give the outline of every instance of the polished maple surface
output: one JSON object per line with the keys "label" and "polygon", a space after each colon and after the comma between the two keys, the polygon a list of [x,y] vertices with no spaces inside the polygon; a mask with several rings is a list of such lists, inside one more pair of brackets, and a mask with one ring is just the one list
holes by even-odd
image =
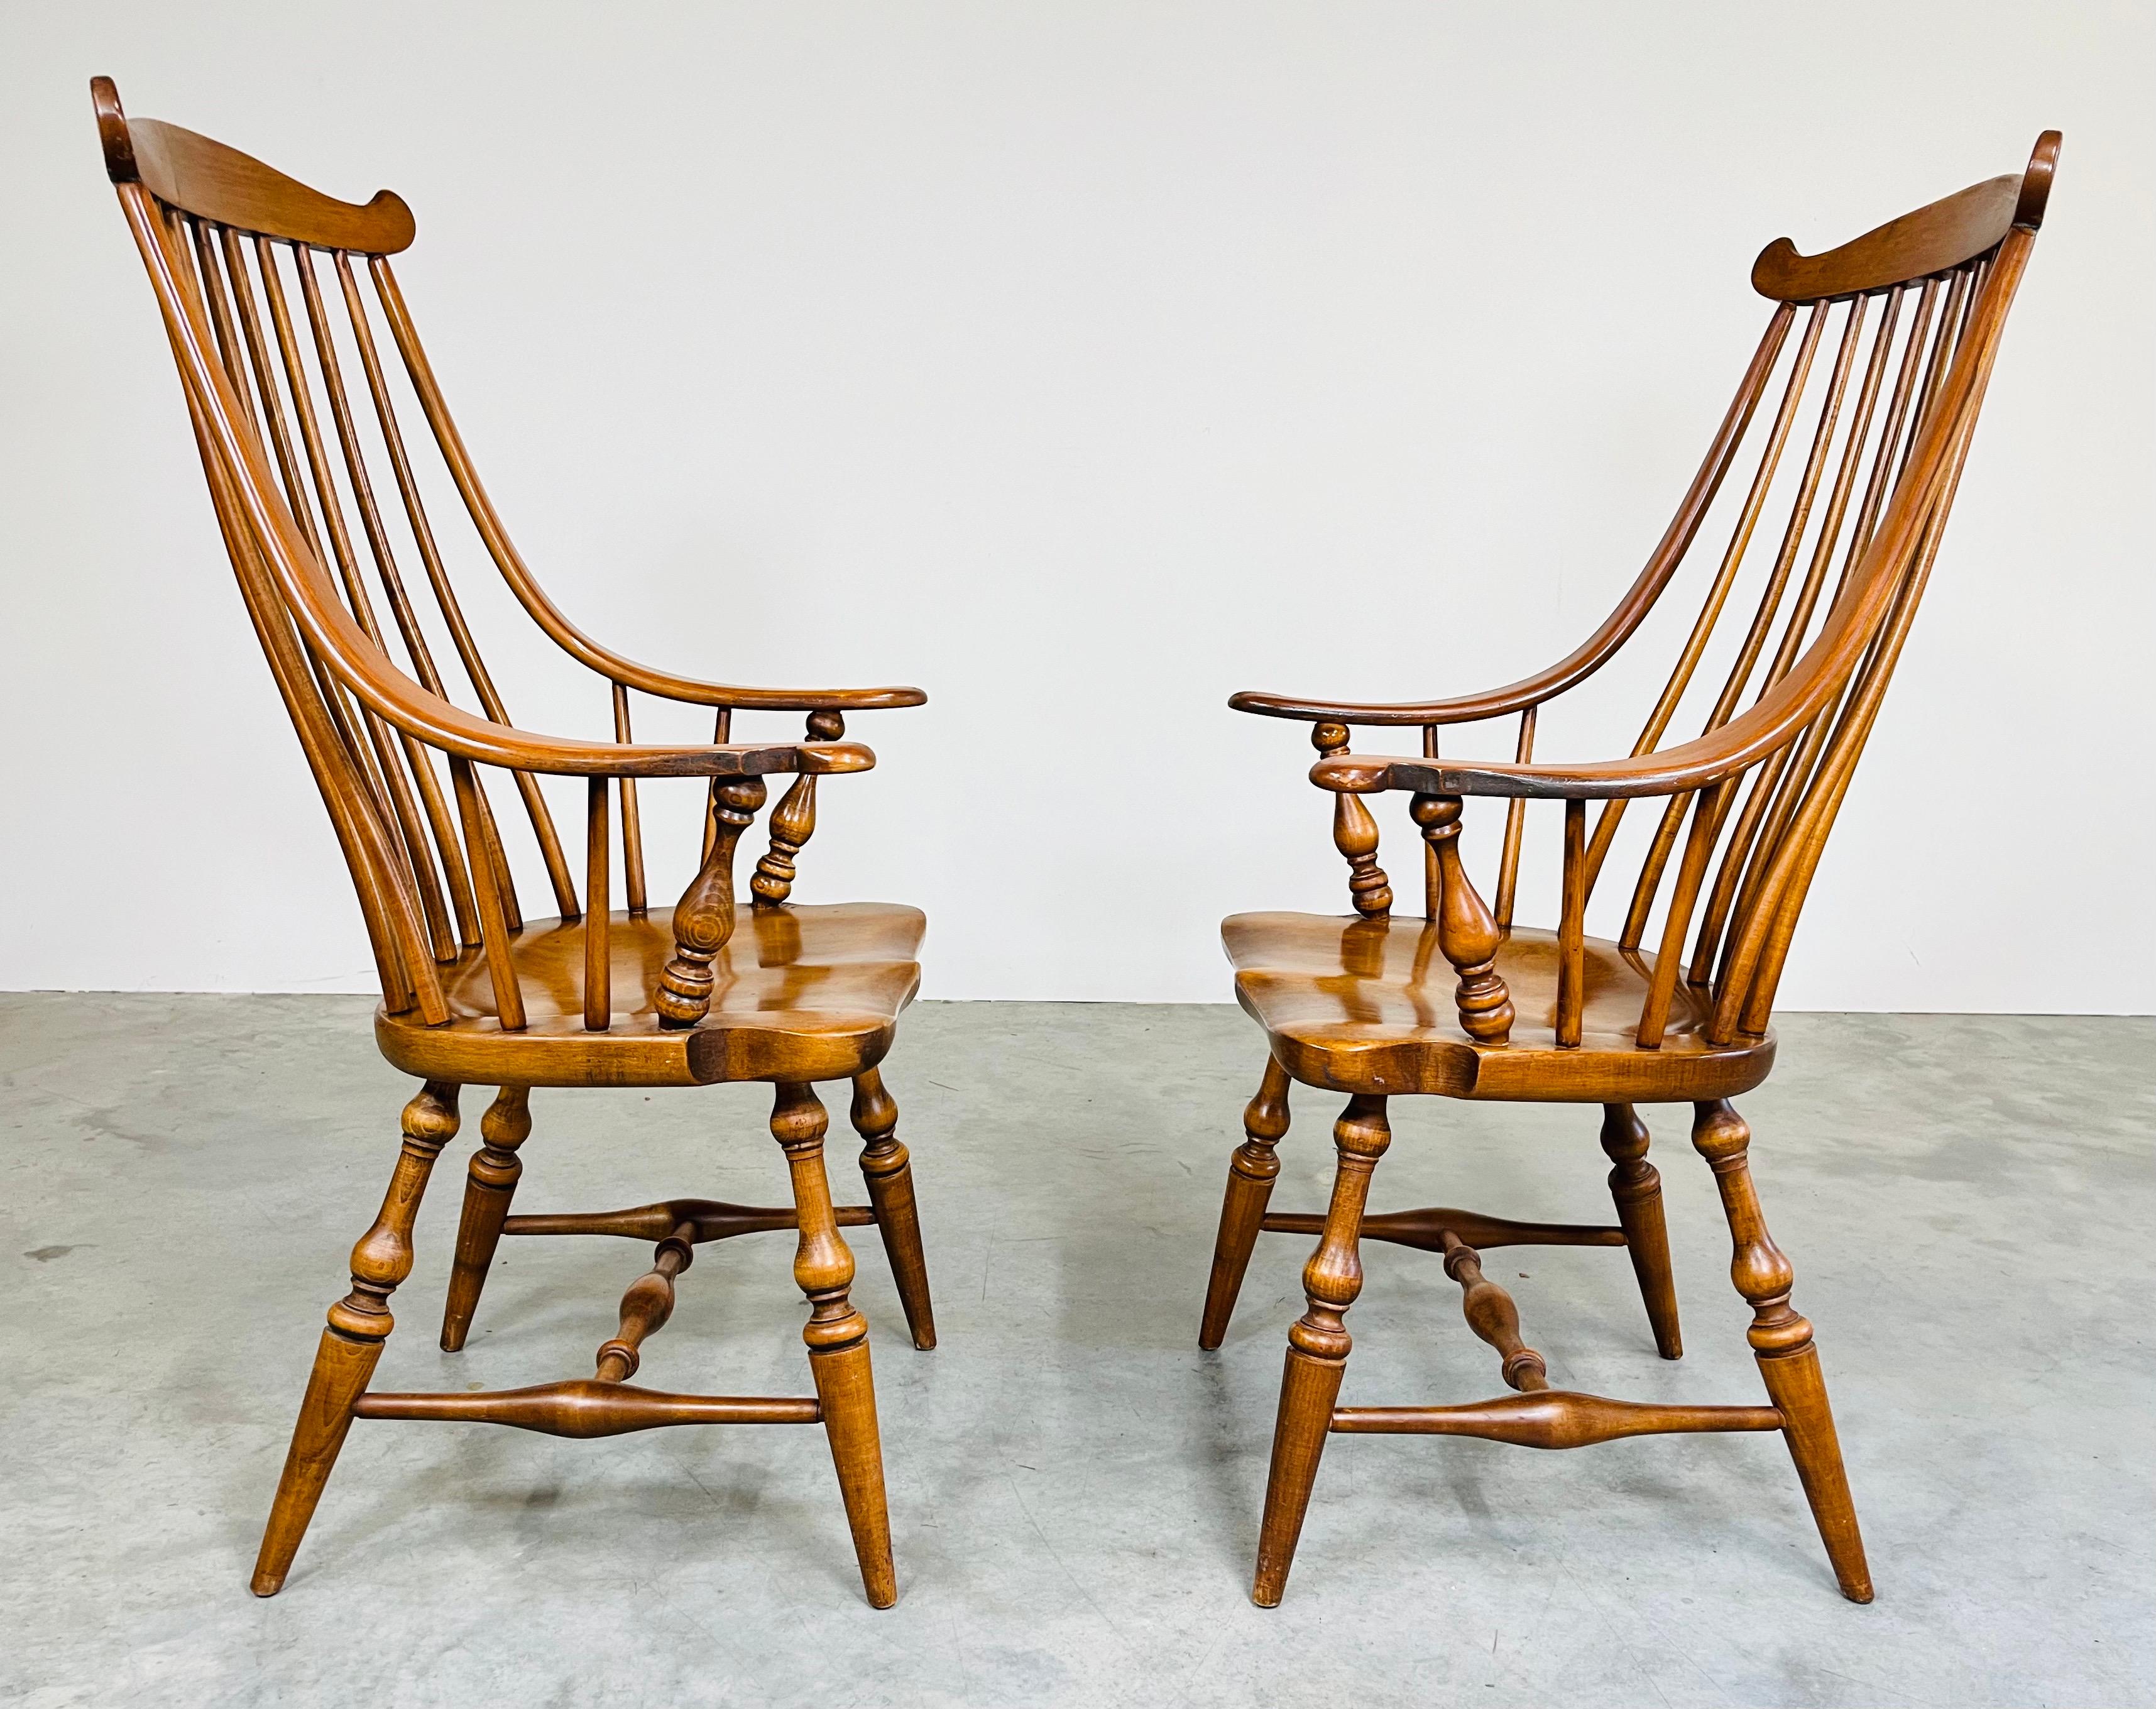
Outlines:
{"label": "polished maple surface", "polygon": [[377,1036],[385,1056],[403,1070],[427,1078],[454,1078],[476,1057],[529,1084],[690,1084],[797,1073],[808,1079],[850,1076],[881,1060],[920,982],[917,952],[927,924],[921,910],[900,904],[841,903],[742,909],[736,933],[714,959],[714,991],[707,1019],[694,1030],[665,1027],[651,995],[675,944],[671,916],[613,912],[608,927],[610,1017],[603,1032],[587,1028],[583,1007],[586,929],[583,921],[535,920],[510,936],[527,1022],[518,1032],[505,1033],[496,1016],[491,972],[483,945],[469,949],[443,974],[452,1019],[444,1027],[418,1026],[413,1017],[377,1012]]}
{"label": "polished maple surface", "polygon": [[1584,939],[1585,1005],[1581,1043],[1560,1049],[1555,1037],[1560,964],[1558,933],[1513,927],[1497,950],[1496,964],[1517,1012],[1506,1042],[1482,1044],[1461,1030],[1453,1001],[1453,969],[1439,948],[1437,924],[1419,917],[1255,913],[1230,916],[1221,927],[1239,1003],[1265,1029],[1273,1053],[1298,1081],[1354,1094],[1431,1094],[1469,1099],[1601,1102],[1733,1095],[1764,1080],[1774,1058],[1773,1034],[1717,1047],[1707,1037],[1712,1004],[1699,988],[1678,984],[1667,1032],[1658,1052],[1640,1051],[1635,1043],[1640,1006],[1652,979],[1654,956],[1598,939]]}

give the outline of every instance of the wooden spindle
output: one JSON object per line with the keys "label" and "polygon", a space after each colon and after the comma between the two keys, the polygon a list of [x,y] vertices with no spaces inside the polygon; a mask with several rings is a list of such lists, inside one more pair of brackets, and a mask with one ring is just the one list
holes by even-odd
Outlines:
{"label": "wooden spindle", "polygon": [[[268,238],[256,238],[257,257],[268,305],[329,546],[348,607],[377,651],[388,655],[382,632],[359,572],[339,499],[275,252]],[[401,729],[394,737],[418,792],[457,925],[457,937],[466,948],[477,945],[482,938],[465,854],[460,851],[446,796],[422,745]],[[399,791],[391,736],[384,722],[369,710],[365,717],[385,775]]]}
{"label": "wooden spindle", "polygon": [[[1424,852],[1425,904],[1424,919],[1435,922],[1439,911],[1441,888],[1441,872],[1434,849],[1425,845]],[[1424,759],[1434,760],[1440,758],[1439,727],[1435,724],[1422,726],[1422,752]]]}
{"label": "wooden spindle", "polygon": [[483,942],[500,1024],[504,1032],[521,1032],[527,1025],[520,984],[510,948],[511,927],[501,882],[501,873],[495,862],[484,857],[489,845],[485,804],[472,762],[459,756],[451,756],[449,764],[468,846],[475,851],[472,874]]}
{"label": "wooden spindle", "polygon": [[[1507,803],[1505,831],[1496,898],[1495,915],[1500,928],[1509,929],[1513,923],[1519,861],[1523,842],[1527,800],[1514,798]],[[1531,704],[1522,713],[1514,761],[1522,764],[1532,762],[1535,736],[1537,707]]]}
{"label": "wooden spindle", "polygon": [[[499,725],[511,722],[462,612],[444,568],[412,471],[348,251],[334,251],[334,265],[380,431],[408,525],[439,611],[470,684],[486,716]],[[549,810],[531,774],[513,770],[510,775],[525,807],[564,923],[579,917],[577,891]],[[372,506],[371,491],[362,497],[362,506]]]}
{"label": "wooden spindle", "polygon": [[1444,1234],[1444,1267],[1447,1274],[1462,1288],[1462,1314],[1471,1331],[1501,1354],[1503,1380],[1514,1390],[1531,1392],[1548,1389],[1547,1366],[1542,1356],[1521,1341],[1517,1306],[1506,1289],[1483,1276],[1479,1253],[1449,1230]]}
{"label": "wooden spindle", "polygon": [[611,882],[609,870],[608,783],[603,776],[588,780],[587,849],[583,991],[583,1019],[586,1031],[608,1031],[611,1017],[610,960]]}
{"label": "wooden spindle", "polygon": [[735,927],[733,860],[736,846],[767,797],[767,787],[760,776],[715,780],[711,790],[711,817],[715,829],[702,866],[676,906],[674,917],[675,952],[661,975],[654,999],[663,1028],[679,1030],[696,1026],[708,1013],[715,984],[713,960],[730,939]]}
{"label": "wooden spindle", "polygon": [[1586,898],[1585,851],[1585,800],[1569,797],[1564,802],[1563,888],[1559,933],[1559,979],[1554,1027],[1555,1043],[1561,1048],[1578,1048],[1582,1039],[1585,1001],[1584,939],[1584,914]]}
{"label": "wooden spindle", "polygon": [[[1758,522],[1799,409],[1829,305],[1822,301],[1812,306],[1758,466],[1704,603],[1676,665],[1631,751],[1635,757],[1653,750],[1666,732],[1709,643]],[[1596,822],[1588,852],[1587,873],[1590,894],[1628,804],[1625,797],[1609,800]]]}
{"label": "wooden spindle", "polygon": [[625,1382],[639,1368],[641,1344],[669,1320],[675,1303],[675,1279],[693,1264],[694,1225],[684,1223],[658,1244],[652,1269],[634,1283],[622,1298],[618,1335],[601,1346],[596,1356],[595,1381],[611,1383]]}
{"label": "wooden spindle", "polygon": [[[1367,918],[1389,914],[1393,899],[1388,877],[1376,862],[1380,835],[1373,817],[1359,797],[1346,792],[1334,792],[1333,842],[1351,869],[1349,882],[1350,899],[1356,911]],[[1350,739],[1348,728],[1337,723],[1321,722],[1312,727],[1312,743],[1322,756],[1329,757],[1346,751]]]}
{"label": "wooden spindle", "polygon": [[[798,775],[771,816],[769,849],[759,858],[751,884],[757,908],[774,908],[785,903],[795,882],[798,857],[814,832],[816,822],[816,776],[805,771]],[[844,736],[844,715],[834,710],[819,710],[808,715],[806,737],[811,742],[834,742]]]}
{"label": "wooden spindle", "polygon": [[[700,860],[707,861],[710,857],[718,826],[716,798],[707,799]],[[731,708],[721,707],[716,711],[714,721],[713,745],[726,746],[730,739]]]}
{"label": "wooden spindle", "polygon": [[1410,812],[1429,846],[1435,851],[1441,869],[1441,899],[1437,926],[1438,946],[1459,975],[1455,1001],[1461,1028],[1480,1043],[1505,1043],[1515,1014],[1505,982],[1495,970],[1496,956],[1505,935],[1468,878],[1457,849],[1462,803],[1459,798],[1418,794],[1414,797]]}
{"label": "wooden spindle", "polygon": [[[619,781],[620,813],[624,857],[623,861],[627,910],[632,918],[642,919],[649,914],[636,780],[624,777]],[[626,745],[632,741],[628,690],[618,682],[611,685],[615,742]]]}

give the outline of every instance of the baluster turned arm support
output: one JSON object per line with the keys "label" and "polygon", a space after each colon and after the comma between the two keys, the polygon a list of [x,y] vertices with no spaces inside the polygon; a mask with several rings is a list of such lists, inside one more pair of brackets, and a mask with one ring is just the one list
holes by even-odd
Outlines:
{"label": "baluster turned arm support", "polygon": [[1494,967],[1504,933],[1467,877],[1457,848],[1463,805],[1460,798],[1419,794],[1412,800],[1411,814],[1436,857],[1440,875],[1437,929],[1439,948],[1458,974],[1455,1002],[1461,1028],[1479,1042],[1495,1044],[1507,1041],[1515,1012],[1505,983]]}
{"label": "baluster turned arm support", "polygon": [[[1365,918],[1389,914],[1393,898],[1387,875],[1376,862],[1380,835],[1373,817],[1358,795],[1342,792],[1335,794],[1333,836],[1336,847],[1352,868],[1348,885],[1352,905]],[[1320,722],[1312,728],[1312,742],[1322,759],[1346,753],[1349,742],[1348,728],[1338,723]]]}
{"label": "baluster turned arm support", "polygon": [[676,905],[674,923],[675,950],[661,975],[654,999],[663,1028],[682,1031],[697,1025],[709,1011],[715,985],[713,961],[732,937],[735,925],[733,862],[736,846],[767,798],[767,788],[761,776],[714,780],[711,795],[713,834],[702,867]]}
{"label": "baluster turned arm support", "polygon": [[[798,857],[816,828],[816,780],[814,775],[803,773],[797,778],[773,812],[770,821],[770,847],[757,862],[751,883],[755,907],[775,908],[788,900],[796,878]],[[807,739],[816,742],[837,740],[844,734],[844,715],[835,709],[819,709],[807,718]]]}

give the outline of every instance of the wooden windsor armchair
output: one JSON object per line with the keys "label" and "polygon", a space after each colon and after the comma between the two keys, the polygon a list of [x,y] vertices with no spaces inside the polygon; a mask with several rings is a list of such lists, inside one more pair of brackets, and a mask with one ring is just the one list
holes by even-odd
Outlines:
{"label": "wooden windsor armchair", "polygon": [[[1270,1057],[1230,1166],[1199,1340],[1217,1349],[1260,1231],[1318,1234],[1303,1277],[1308,1310],[1291,1329],[1253,1590],[1260,1606],[1278,1605],[1329,1434],[1466,1435],[1553,1449],[1647,1434],[1733,1430],[1783,1433],[1843,1594],[1863,1603],[1873,1592],[1810,1325],[1790,1305],[1793,1269],[1768,1233],[1748,1164],[1748,1128],[1729,1100],[1763,1082],[1775,1058],[1771,1008],[1800,909],[1931,573],[2005,320],[2043,215],[2061,138],[2045,132],[2025,172],[1975,185],[1815,257],[1779,239],[1758,258],[1752,282],[1774,305],[1765,334],[1676,517],[1615,611],[1575,652],[1539,674],[1487,693],[1417,704],[1358,704],[1240,692],[1232,708],[1312,724],[1313,782],[1334,794],[1334,842],[1350,867],[1351,916],[1244,914],[1223,924],[1239,1001],[1266,1032]],[[1638,1104],[1691,1102],[1693,1142],[1717,1176],[1767,1406],[1650,1405],[1553,1389],[1507,1293],[1482,1274],[1478,1248],[1532,1243],[1627,1248],[1660,1354],[1682,1351],[1659,1181]],[[1527,1223],[1446,1207],[1367,1215],[1372,1172],[1389,1145],[1388,1099],[1397,1094],[1600,1104],[1615,1226]],[[1508,1395],[1465,1406],[1338,1407],[1364,1238],[1440,1253],[1472,1331],[1498,1351]],[[1630,641],[1672,579],[1748,444],[1757,460],[1697,618],[1627,759],[1555,765],[1533,759],[1537,709],[1592,675]],[[1338,1171],[1325,1215],[1267,1214],[1291,1080],[1349,1094],[1334,1130]],[[1759,595],[1697,738],[1661,747],[1716,635],[1770,507],[1783,518],[1778,544],[1756,572]],[[1562,892],[1554,932],[1514,924],[1527,801],[1563,803]],[[1397,919],[1366,795],[1405,790],[1425,843],[1424,919]],[[1589,939],[1584,915],[1630,801],[1662,804],[1615,941]],[[1466,798],[1507,800],[1492,909],[1475,889],[1460,857]],[[1486,764],[1440,758],[1441,727],[1517,716],[1517,759]],[[1420,727],[1422,755],[1387,759],[1349,751],[1351,726]]]}
{"label": "wooden windsor armchair", "polygon": [[[110,80],[91,85],[106,165],[163,315],[222,533],[245,605],[351,869],[382,982],[375,1037],[388,1061],[424,1082],[403,1113],[402,1146],[381,1213],[352,1252],[351,1291],[331,1306],[252,1580],[259,1595],[279,1591],[354,1418],[472,1419],[575,1438],[710,1422],[822,1423],[828,1435],[869,1601],[896,1599],[865,1320],[848,1296],[855,1268],[841,1227],[878,1227],[916,1347],[936,1340],[908,1156],[878,1066],[917,986],[921,913],[901,905],[793,903],[796,863],[815,827],[817,779],[870,768],[871,751],[842,739],[847,712],[921,705],[916,688],[769,690],[697,682],[629,661],[588,637],[551,603],[509,540],[443,401],[390,263],[415,234],[407,205],[387,191],[362,207],[331,199],[223,145],[169,125],[126,119]],[[393,1324],[388,1300],[413,1267],[412,1227],[431,1168],[457,1130],[462,1086],[497,1087],[470,1164],[441,1340],[460,1349],[501,1235],[606,1234],[655,1243],[653,1268],[629,1288],[593,1377],[498,1392],[379,1393],[368,1385]],[[748,1079],[774,1084],[772,1127],[790,1172],[793,1206],[773,1209],[686,1198],[611,1213],[510,1217],[534,1087],[685,1086]],[[665,1393],[629,1383],[700,1243],[777,1228],[798,1230],[793,1275],[806,1295],[813,1398],[761,1398]],[[613,739],[568,739],[513,728],[459,604],[398,420],[370,297],[479,539],[521,605],[547,636],[609,685]],[[711,795],[698,872],[672,911],[648,903],[637,794],[640,779],[706,778]],[[481,768],[506,774],[536,843],[558,917],[524,915]],[[847,1079],[870,1204],[834,1207],[822,1156],[828,1119],[814,1083]],[[710,746],[639,744],[630,728],[630,691],[715,710]],[[580,893],[536,776],[586,779],[586,865]],[[792,775],[752,878],[752,907],[737,921],[734,853],[778,773]],[[805,712],[808,740],[753,744],[730,741],[735,710]],[[454,705],[434,655],[446,636],[479,710]],[[393,660],[362,569],[365,551],[405,659]],[[415,554],[435,610],[424,618],[399,563]],[[346,353],[357,354],[366,404],[354,408]]]}

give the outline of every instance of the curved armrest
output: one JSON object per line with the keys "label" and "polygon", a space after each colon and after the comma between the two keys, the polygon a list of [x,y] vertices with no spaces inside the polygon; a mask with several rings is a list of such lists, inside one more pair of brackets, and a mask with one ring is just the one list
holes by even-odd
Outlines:
{"label": "curved armrest", "polygon": [[442,395],[387,258],[374,255],[368,263],[393,332],[422,406],[439,444],[446,463],[487,548],[516,597],[535,622],[572,657],[618,684],[676,702],[732,708],[778,710],[869,710],[925,704],[925,692],[909,687],[816,690],[769,689],[705,682],[644,666],[618,654],[585,634],[557,606],[521,557],[491,503]]}
{"label": "curved armrest", "polygon": [[1477,694],[1424,703],[1383,703],[1324,702],[1253,691],[1238,692],[1227,703],[1231,709],[1275,718],[1366,725],[1423,726],[1476,722],[1526,710],[1564,691],[1589,673],[1606,653],[1594,656],[1589,644],[1557,665],[1510,685]]}
{"label": "curved armrest", "polygon": [[866,771],[875,764],[873,749],[855,742],[673,745],[593,741],[533,733],[485,720],[424,692],[383,694],[382,683],[354,681],[332,656],[331,668],[366,705],[398,728],[451,755],[518,771],[584,777],[725,777],[793,773],[817,775]]}
{"label": "curved armrest", "polygon": [[1340,754],[1318,760],[1308,775],[1317,786],[1346,795],[1404,790],[1434,795],[1580,800],[1669,795],[1706,787],[1755,763],[1783,744],[1817,708],[1817,697],[1779,696],[1778,692],[1715,732],[1670,749],[1613,760],[1570,764],[1465,761]]}
{"label": "curved armrest", "polygon": [[569,620],[534,582],[524,588],[511,584],[541,627],[575,658],[614,682],[662,698],[685,703],[747,710],[850,711],[900,708],[925,704],[927,693],[917,687],[901,686],[861,688],[781,689],[711,683],[680,676],[631,661],[592,639]]}

